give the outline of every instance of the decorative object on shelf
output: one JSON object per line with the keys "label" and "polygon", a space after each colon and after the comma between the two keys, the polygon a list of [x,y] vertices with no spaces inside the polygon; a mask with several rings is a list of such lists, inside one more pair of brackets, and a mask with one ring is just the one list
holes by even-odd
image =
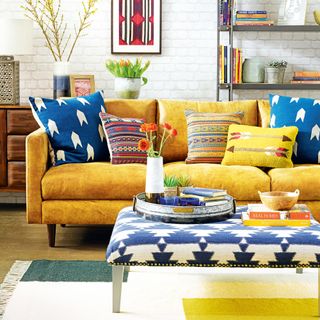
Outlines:
{"label": "decorative object on shelf", "polygon": [[94,75],[70,75],[70,89],[71,97],[87,96],[95,92],[95,88]]}
{"label": "decorative object on shelf", "polygon": [[279,211],[290,210],[298,201],[299,196],[300,194],[300,190],[296,190],[293,192],[274,191],[268,192],[262,192],[258,191],[259,196],[262,203],[268,208],[272,210],[281,210]]}
{"label": "decorative object on shelf", "polygon": [[278,20],[278,25],[303,25],[305,24],[305,20],[307,7],[307,0],[284,0],[281,4],[279,11]]}
{"label": "decorative object on shelf", "polygon": [[287,66],[287,62],[285,61],[273,61],[268,63],[265,69],[265,82],[271,84],[282,84],[284,80],[285,71]]}
{"label": "decorative object on shelf", "polygon": [[172,176],[165,175],[164,180],[164,197],[173,197],[178,195],[179,178],[174,175]]}
{"label": "decorative object on shelf", "polygon": [[320,24],[320,10],[314,10],[313,13],[315,21],[319,26]]}
{"label": "decorative object on shelf", "polygon": [[[65,97],[70,96],[69,68],[67,63],[69,62],[76,45],[83,33],[91,24],[90,19],[95,13],[98,0],[84,0],[82,3],[82,13],[79,12],[79,26],[74,28],[74,38],[71,42],[72,36],[68,29],[68,24],[65,20],[64,14],[61,11],[61,0],[44,0],[40,1],[32,0],[24,0],[24,5],[20,6],[26,11],[26,16],[38,24],[45,39],[45,45],[50,51],[55,62],[61,62],[54,65],[53,80],[54,85],[53,94],[54,98]],[[66,58],[64,63],[64,57]]]}
{"label": "decorative object on shelf", "polygon": [[256,57],[255,58],[245,59],[243,66],[242,82],[245,83],[263,83],[265,78],[265,68],[266,62],[264,58]]}
{"label": "decorative object on shelf", "polygon": [[19,61],[14,60],[13,55],[32,55],[32,33],[33,27],[31,21],[20,19],[0,19],[0,97],[0,104],[9,105],[19,104],[20,98]]}
{"label": "decorative object on shelf", "polygon": [[150,61],[148,61],[144,64],[142,64],[142,59],[137,59],[134,63],[129,60],[125,60],[121,59],[120,61],[114,60],[108,60],[106,63],[106,67],[111,74],[115,76],[115,92],[117,97],[123,99],[137,99],[139,96],[141,87],[147,84],[148,80],[146,77],[142,77],[143,73],[147,70],[150,65]]}
{"label": "decorative object on shelf", "polygon": [[138,53],[161,54],[161,19],[162,1],[160,0],[145,1],[137,0],[111,0],[111,48],[112,54],[123,53]]}
{"label": "decorative object on shelf", "polygon": [[[161,125],[162,129],[162,133],[159,133],[159,129],[157,125],[153,123],[147,123],[141,125],[141,132],[145,133],[146,138],[140,140],[138,144],[138,148],[142,151],[146,151],[148,156],[147,161],[146,186],[146,195],[148,202],[159,203],[160,196],[164,196],[164,184],[163,161],[162,152],[165,145],[168,139],[175,137],[177,134],[177,130],[173,128],[170,124],[166,123]],[[155,145],[159,145],[159,148],[155,147]]]}

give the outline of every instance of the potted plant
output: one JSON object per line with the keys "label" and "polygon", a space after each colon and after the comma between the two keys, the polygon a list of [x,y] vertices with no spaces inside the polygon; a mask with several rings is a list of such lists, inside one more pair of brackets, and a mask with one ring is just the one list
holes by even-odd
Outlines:
{"label": "potted plant", "polygon": [[73,53],[75,47],[78,41],[83,35],[83,33],[91,24],[90,20],[96,12],[96,5],[99,0],[86,0],[82,1],[81,12],[78,13],[79,17],[79,22],[78,27],[74,26],[74,36],[69,32],[68,23],[69,19],[66,19],[61,9],[61,0],[44,0],[40,1],[36,0],[23,0],[24,5],[20,6],[26,11],[26,16],[38,25],[45,40],[45,46],[49,49],[54,60],[53,83],[53,97],[58,98],[63,96],[66,97],[70,96],[69,62]]}
{"label": "potted plant", "polygon": [[266,83],[275,84],[281,84],[283,83],[285,71],[288,63],[285,61],[284,60],[278,61],[275,60],[268,63],[265,69]]}
{"label": "potted plant", "polygon": [[164,196],[167,197],[172,197],[177,196],[178,192],[179,182],[179,178],[174,175],[173,176],[169,176],[165,175],[164,180]]}
{"label": "potted plant", "polygon": [[[155,123],[146,123],[141,125],[140,131],[146,133],[146,138],[142,139],[138,142],[138,149],[147,153],[147,162],[146,185],[145,191],[146,193],[146,201],[157,203],[159,204],[160,196],[164,194],[164,185],[163,162],[162,152],[164,147],[168,140],[176,136],[177,136],[177,130],[173,128],[170,124],[166,123],[161,125],[162,130],[160,131],[158,127]],[[158,149],[154,145],[159,145]]]}
{"label": "potted plant", "polygon": [[184,192],[183,191],[185,188],[192,187],[192,185],[190,177],[186,175],[183,176],[179,176],[178,179],[178,195],[179,195]]}
{"label": "potted plant", "polygon": [[120,61],[114,60],[108,60],[106,63],[106,67],[109,72],[115,76],[115,93],[118,98],[127,99],[135,99],[139,98],[141,86],[146,85],[148,81],[146,77],[142,77],[143,73],[147,70],[150,65],[150,61],[148,61],[144,64],[142,63],[142,59],[136,59],[134,63],[129,60],[125,60],[121,59]]}

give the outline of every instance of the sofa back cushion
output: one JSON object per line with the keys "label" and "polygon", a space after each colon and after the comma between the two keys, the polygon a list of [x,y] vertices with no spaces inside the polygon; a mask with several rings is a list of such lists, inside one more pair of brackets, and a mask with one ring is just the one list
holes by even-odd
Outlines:
{"label": "sofa back cushion", "polygon": [[262,127],[263,128],[268,128],[270,123],[270,115],[271,111],[270,104],[268,100],[258,100],[258,125]]}
{"label": "sofa back cushion", "polygon": [[257,125],[258,114],[257,107],[257,100],[225,102],[208,102],[188,101],[166,100],[158,100],[158,114],[157,118],[159,123],[169,122],[178,131],[178,135],[166,144],[163,154],[165,162],[182,161],[186,159],[188,151],[187,132],[187,123],[185,115],[185,110],[193,110],[199,112],[222,113],[231,113],[241,111],[244,113],[242,124],[253,125]]}
{"label": "sofa back cushion", "polygon": [[105,104],[107,113],[114,115],[121,118],[135,118],[142,119],[148,123],[152,123],[150,122],[156,123],[157,109],[157,100],[140,100],[118,99],[105,99]]}

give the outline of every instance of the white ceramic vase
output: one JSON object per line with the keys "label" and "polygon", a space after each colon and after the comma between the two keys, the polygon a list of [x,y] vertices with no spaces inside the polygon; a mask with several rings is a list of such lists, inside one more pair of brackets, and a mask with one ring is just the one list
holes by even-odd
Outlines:
{"label": "white ceramic vase", "polygon": [[66,62],[58,61],[54,63],[53,76],[53,95],[54,99],[56,99],[62,97],[69,97],[70,95],[70,77],[69,79],[70,72],[69,68],[70,68],[69,62]]}
{"label": "white ceramic vase", "polygon": [[157,203],[159,203],[159,199],[164,193],[164,183],[163,162],[163,158],[161,157],[148,157],[147,160],[146,186],[145,188],[146,196],[146,200],[150,202]]}
{"label": "white ceramic vase", "polygon": [[142,85],[141,80],[142,82],[141,78],[115,78],[115,93],[117,97],[117,98],[126,99],[138,99],[138,98],[140,94],[140,90]]}

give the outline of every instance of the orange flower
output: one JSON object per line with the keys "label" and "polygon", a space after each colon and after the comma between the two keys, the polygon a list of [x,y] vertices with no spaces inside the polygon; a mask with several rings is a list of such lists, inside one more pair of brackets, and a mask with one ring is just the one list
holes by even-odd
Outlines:
{"label": "orange flower", "polygon": [[147,132],[147,124],[145,123],[143,124],[141,124],[140,128],[140,132]]}
{"label": "orange flower", "polygon": [[172,127],[169,123],[165,123],[162,125],[164,129],[166,129],[170,131],[172,128]]}
{"label": "orange flower", "polygon": [[147,131],[150,132],[154,132],[158,130],[158,128],[156,124],[155,123],[151,123],[147,125]]}
{"label": "orange flower", "polygon": [[178,133],[176,129],[172,129],[170,132],[170,135],[173,137],[177,136]]}
{"label": "orange flower", "polygon": [[150,148],[150,144],[149,141],[145,139],[141,139],[138,143],[138,149],[141,151],[146,151]]}

